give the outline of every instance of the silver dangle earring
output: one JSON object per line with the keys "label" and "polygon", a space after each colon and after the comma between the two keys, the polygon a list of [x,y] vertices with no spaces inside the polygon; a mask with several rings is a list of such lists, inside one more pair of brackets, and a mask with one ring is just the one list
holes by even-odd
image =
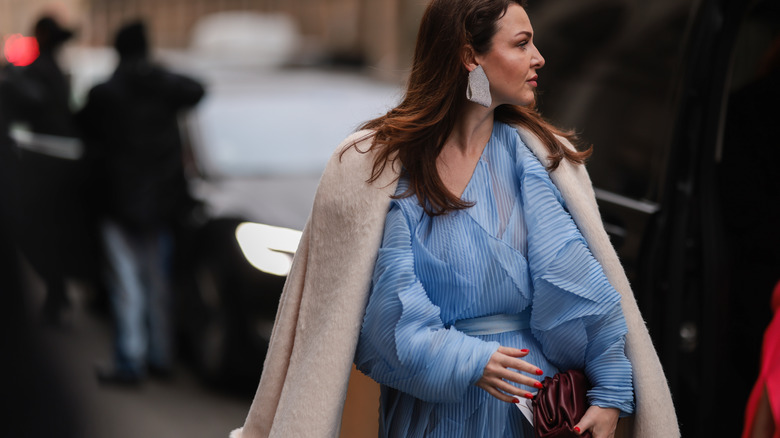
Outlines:
{"label": "silver dangle earring", "polygon": [[468,83],[466,92],[466,96],[468,100],[489,108],[492,102],[488,78],[480,64],[468,74]]}

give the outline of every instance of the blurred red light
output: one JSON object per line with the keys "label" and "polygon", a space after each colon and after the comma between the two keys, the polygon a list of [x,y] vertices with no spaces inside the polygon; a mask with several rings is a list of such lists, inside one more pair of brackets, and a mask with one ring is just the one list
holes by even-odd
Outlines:
{"label": "blurred red light", "polygon": [[17,66],[25,66],[31,64],[39,55],[39,49],[37,41],[34,37],[26,37],[20,34],[13,34],[5,37],[4,51],[5,57],[8,62]]}

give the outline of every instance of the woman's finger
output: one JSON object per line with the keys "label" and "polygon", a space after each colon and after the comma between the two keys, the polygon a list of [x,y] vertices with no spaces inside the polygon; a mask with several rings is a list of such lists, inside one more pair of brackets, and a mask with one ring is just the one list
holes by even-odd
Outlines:
{"label": "woman's finger", "polygon": [[497,351],[505,355],[518,358],[527,356],[531,352],[527,349],[519,349],[508,347],[500,346]]}
{"label": "woman's finger", "polygon": [[[538,370],[538,368],[516,357],[510,356],[508,354],[525,357],[529,351],[525,349],[515,349],[507,347],[500,347],[491,357],[483,372],[483,376],[477,383],[478,386],[487,391],[499,399],[505,401],[511,401],[511,397],[521,397],[532,398],[530,392],[512,385],[514,383],[537,389],[541,387],[541,383],[527,375],[515,370],[519,368],[531,371]],[[507,393],[511,395],[508,396],[502,393]]]}
{"label": "woman's finger", "polygon": [[500,347],[491,357],[483,372],[482,378],[477,382],[477,386],[483,389],[496,398],[506,402],[514,402],[520,398],[532,398],[533,396],[529,391],[516,387],[510,382],[535,388],[541,388],[541,383],[531,377],[521,373],[523,371],[541,375],[541,370],[520,358],[528,355],[529,351],[525,349],[516,349],[508,347]]}
{"label": "woman's finger", "polygon": [[617,424],[617,420],[619,416],[619,410],[615,408],[603,408],[591,405],[575,427],[575,431],[579,434],[589,430],[594,438],[613,438]]}
{"label": "woman's finger", "polygon": [[528,373],[534,375],[544,375],[543,370],[534,365],[533,365],[526,361],[518,358],[512,357],[508,357],[504,356],[500,361],[501,365],[507,368],[511,368],[519,371]]}
{"label": "woman's finger", "polygon": [[573,428],[575,432],[579,435],[591,429],[592,425],[590,421],[584,417],[573,427]]}
{"label": "woman's finger", "polygon": [[499,380],[492,385],[503,392],[522,398],[533,398],[533,394],[526,390],[517,387],[503,380]]}
{"label": "woman's finger", "polygon": [[495,377],[511,382],[526,386],[532,388],[541,389],[542,385],[539,381],[533,378],[510,369],[503,369],[496,372],[494,376]]}
{"label": "woman's finger", "polygon": [[508,395],[503,393],[494,387],[481,381],[476,384],[484,390],[494,397],[502,401],[510,403],[514,403],[516,399],[519,400],[516,396]]}
{"label": "woman's finger", "polygon": [[491,387],[501,391],[501,392],[511,394],[509,395],[524,398],[533,398],[533,394],[526,390],[516,386],[499,377],[493,376],[483,376],[483,378],[478,381],[477,386],[484,388]]}
{"label": "woman's finger", "polygon": [[537,389],[541,388],[541,383],[534,379],[526,375],[504,367],[499,363],[490,361],[483,372],[483,378],[492,378],[498,380],[504,380]]}

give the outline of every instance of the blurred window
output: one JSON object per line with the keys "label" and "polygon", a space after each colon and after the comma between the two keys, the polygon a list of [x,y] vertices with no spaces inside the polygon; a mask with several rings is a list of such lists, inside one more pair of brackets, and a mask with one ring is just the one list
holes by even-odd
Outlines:
{"label": "blurred window", "polygon": [[543,116],[561,128],[575,130],[584,144],[594,144],[594,154],[589,163],[589,171],[596,187],[636,199],[657,200],[676,115],[677,88],[684,68],[684,50],[695,0],[587,0],[574,2],[566,0],[548,0],[532,3],[529,13],[534,26],[536,43],[546,60],[546,65],[540,72],[540,91],[539,106]]}

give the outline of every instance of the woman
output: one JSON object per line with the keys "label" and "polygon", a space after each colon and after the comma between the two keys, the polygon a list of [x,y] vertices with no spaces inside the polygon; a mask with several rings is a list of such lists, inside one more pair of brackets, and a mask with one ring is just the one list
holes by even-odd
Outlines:
{"label": "woman", "polygon": [[[460,9],[447,1],[434,1],[423,19],[415,66],[425,65],[427,54],[438,53],[444,66],[433,75],[419,68],[412,72],[408,96],[397,109],[365,126],[375,131],[373,146],[382,148],[375,162],[377,170],[396,152],[404,169],[386,221],[383,242],[375,265],[374,280],[356,356],[357,367],[382,384],[380,436],[508,436],[533,436],[533,429],[519,409],[512,405],[542,385],[534,376],[553,375],[560,368],[583,368],[594,383],[589,412],[575,430],[591,430],[597,438],[613,434],[621,410],[626,416],[633,412],[632,370],[623,350],[626,329],[617,293],[609,284],[564,208],[545,170],[508,123],[521,124],[544,132],[557,133],[532,113],[518,108],[534,105],[537,72],[545,63],[533,42],[533,30],[523,6],[513,2],[460,2]],[[463,93],[442,94],[448,112],[428,115],[429,103],[419,101],[440,73]],[[559,160],[581,164],[586,154],[569,150],[550,134],[544,143]],[[436,32],[450,34],[465,15],[466,30],[459,54],[446,39],[430,37]],[[466,88],[473,92],[468,101]]]}
{"label": "woman", "polygon": [[[581,164],[589,152],[579,152],[527,106],[533,105],[537,71],[545,62],[533,44],[533,32],[522,4],[507,0],[433,0],[423,18],[406,96],[401,104],[347,140],[336,151],[321,180],[312,213],[284,291],[259,388],[243,429],[232,436],[337,436],[351,360],[383,385],[380,433],[387,436],[532,436],[532,430],[512,402],[532,396],[542,375],[573,367],[584,368],[595,386],[589,395],[593,405],[577,427],[598,437],[612,436],[619,414],[633,411],[632,376],[636,390],[635,437],[672,437],[680,435],[665,378],[620,265],[601,224],[589,180]],[[631,361],[626,360],[623,345],[626,338]]]}

